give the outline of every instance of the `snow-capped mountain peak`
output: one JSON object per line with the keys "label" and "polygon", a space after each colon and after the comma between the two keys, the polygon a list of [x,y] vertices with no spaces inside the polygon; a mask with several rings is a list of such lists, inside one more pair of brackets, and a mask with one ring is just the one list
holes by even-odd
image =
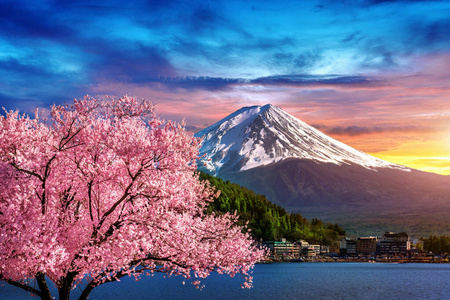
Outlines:
{"label": "snow-capped mountain peak", "polygon": [[275,106],[269,104],[262,106],[243,107],[220,121],[198,132],[195,136],[203,138],[200,154],[204,156],[202,160],[207,170],[214,174],[225,172],[234,172],[247,170],[260,166],[278,162],[287,158],[297,158],[314,160],[320,162],[339,164],[357,164],[369,169],[384,168],[393,168],[408,171],[408,168],[387,162],[359,151],[326,135]]}

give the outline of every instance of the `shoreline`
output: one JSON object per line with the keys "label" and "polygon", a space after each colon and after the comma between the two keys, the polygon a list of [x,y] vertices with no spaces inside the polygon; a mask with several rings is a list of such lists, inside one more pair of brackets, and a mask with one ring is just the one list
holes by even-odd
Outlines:
{"label": "shoreline", "polygon": [[396,264],[403,263],[450,263],[450,261],[448,258],[434,257],[425,257],[394,257],[372,258],[361,258],[357,257],[353,258],[332,258],[328,257],[308,258],[295,259],[285,260],[278,260],[270,259],[263,261],[257,263],[259,264],[282,263],[286,262],[299,263],[346,263],[350,262],[359,263],[392,263]]}

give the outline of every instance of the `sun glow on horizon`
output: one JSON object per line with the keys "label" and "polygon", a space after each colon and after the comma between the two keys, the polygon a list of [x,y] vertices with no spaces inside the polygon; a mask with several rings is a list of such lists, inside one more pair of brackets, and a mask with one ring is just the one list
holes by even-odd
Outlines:
{"label": "sun glow on horizon", "polygon": [[370,154],[378,158],[397,164],[422,171],[434,173],[442,175],[450,175],[450,157],[436,157],[428,156],[430,157],[421,156],[397,155],[393,155],[388,153],[386,154],[374,153],[376,154]]}
{"label": "sun glow on horizon", "polygon": [[375,156],[388,161],[423,171],[435,173],[443,175],[450,175],[450,140],[446,136],[438,135],[427,135],[428,140],[415,143],[406,143],[394,150],[387,151],[373,154]]}
{"label": "sun glow on horizon", "polygon": [[441,131],[435,132],[425,132],[421,134],[413,132],[409,134],[381,133],[382,134],[373,133],[355,137],[343,136],[338,136],[335,138],[357,149],[373,156],[389,162],[405,166],[410,168],[442,175],[450,175],[450,139]]}

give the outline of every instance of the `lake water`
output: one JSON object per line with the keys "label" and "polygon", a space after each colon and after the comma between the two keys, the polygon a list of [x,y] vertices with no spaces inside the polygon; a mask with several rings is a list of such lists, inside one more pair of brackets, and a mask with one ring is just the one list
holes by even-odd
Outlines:
{"label": "lake water", "polygon": [[[250,290],[241,289],[240,285],[243,280],[239,275],[235,279],[225,275],[213,274],[204,281],[205,286],[202,291],[196,289],[190,283],[182,284],[183,278],[177,277],[163,278],[162,274],[157,274],[153,277],[145,276],[138,283],[131,278],[124,278],[119,282],[109,283],[94,289],[89,299],[249,299],[298,299],[302,298],[319,299],[450,299],[450,264],[422,264],[358,263],[276,263],[256,266],[253,273],[254,279],[254,288]],[[0,299],[37,299],[28,293],[4,284],[0,289]],[[73,296],[80,295],[76,289]]]}

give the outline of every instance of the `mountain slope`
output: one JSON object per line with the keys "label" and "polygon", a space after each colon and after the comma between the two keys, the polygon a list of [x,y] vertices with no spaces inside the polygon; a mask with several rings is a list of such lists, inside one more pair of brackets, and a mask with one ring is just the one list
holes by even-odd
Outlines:
{"label": "mountain slope", "polygon": [[268,201],[264,195],[259,195],[244,187],[201,172],[200,179],[206,179],[217,189],[221,190],[220,196],[213,201],[208,207],[208,211],[220,212],[224,213],[228,212],[232,213],[236,211],[239,216],[239,224],[243,226],[248,222],[248,228],[250,228],[252,237],[256,240],[274,241],[284,237],[292,242],[302,239],[314,244],[330,245],[337,241],[340,235],[346,234],[338,224],[325,224],[320,220],[316,219],[309,221],[301,215],[296,213],[290,214],[283,208]]}
{"label": "mountain slope", "polygon": [[338,165],[352,163],[360,165],[366,168],[377,168],[384,167],[401,169],[409,172],[408,168],[393,164],[379,159],[354,149],[328,136],[285,112],[281,109],[269,104],[264,106],[244,107],[218,122],[197,133],[197,137],[205,137],[200,152],[205,155],[206,169],[213,174],[241,171],[277,162],[287,158],[299,158],[308,159],[320,162],[330,162]]}
{"label": "mountain slope", "polygon": [[[434,233],[438,234],[450,230],[450,177],[418,171],[384,161],[354,149],[329,137],[312,127],[272,105],[243,108],[195,135],[204,137],[200,152],[205,155],[204,161],[199,164],[200,168],[221,178],[235,182],[267,196],[268,200],[281,205],[290,211],[299,212],[307,218],[317,217],[326,221],[342,224],[349,233],[363,233],[365,228],[372,230],[377,227],[381,233],[386,230],[405,230],[416,235]],[[373,235],[378,232],[367,231]]]}

